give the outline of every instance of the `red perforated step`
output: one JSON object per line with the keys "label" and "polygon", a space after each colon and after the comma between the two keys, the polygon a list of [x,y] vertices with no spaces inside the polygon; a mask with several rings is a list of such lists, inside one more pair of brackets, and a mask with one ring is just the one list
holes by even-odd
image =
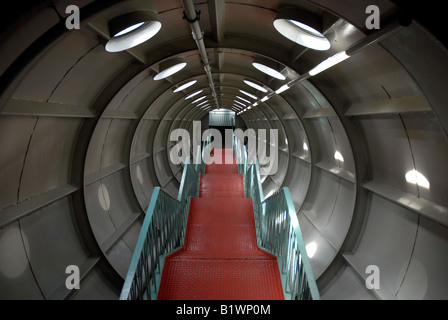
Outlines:
{"label": "red perforated step", "polygon": [[[166,257],[157,299],[184,300],[204,299],[208,300],[239,299],[271,300],[284,298],[276,257],[258,248],[256,237],[252,199],[245,199],[242,176],[237,174],[237,164],[212,164],[206,166],[206,174],[201,176],[199,197],[191,200],[184,247]],[[229,156],[231,151],[225,150],[221,153],[216,149],[214,155],[220,153]]]}
{"label": "red perforated step", "polygon": [[199,197],[222,198],[244,198],[244,188],[243,179],[242,175],[236,174],[231,174],[227,175],[223,174],[206,174],[201,176],[200,184]]}

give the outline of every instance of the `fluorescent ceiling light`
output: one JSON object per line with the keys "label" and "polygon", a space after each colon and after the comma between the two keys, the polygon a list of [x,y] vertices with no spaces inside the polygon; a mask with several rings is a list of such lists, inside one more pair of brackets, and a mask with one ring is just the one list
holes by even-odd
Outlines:
{"label": "fluorescent ceiling light", "polygon": [[264,73],[272,77],[276,78],[280,80],[285,80],[286,78],[285,76],[278,71],[270,67],[263,64],[257,62],[253,62],[252,64],[255,68]]}
{"label": "fluorescent ceiling light", "polygon": [[193,85],[197,82],[197,80],[193,80],[191,81],[186,83],[182,85],[174,90],[173,89],[173,93],[174,91],[175,93],[183,90]]}
{"label": "fluorescent ceiling light", "polygon": [[269,98],[267,95],[261,99],[261,102],[264,102],[268,100]]}
{"label": "fluorescent ceiling light", "polygon": [[351,56],[347,55],[345,51],[342,51],[330,57],[322,62],[310,71],[309,72],[310,76],[314,76],[323,71],[345,60]]}
{"label": "fluorescent ceiling light", "polygon": [[258,102],[254,102],[256,103],[253,103],[252,107],[253,105],[253,107],[258,106]]}
{"label": "fluorescent ceiling light", "polygon": [[160,80],[168,77],[178,72],[184,68],[187,64],[188,63],[182,62],[177,64],[176,64],[163,70],[154,77],[154,80]]}
{"label": "fluorescent ceiling light", "polygon": [[236,96],[236,98],[238,98],[243,101],[247,103],[251,103],[252,102],[239,96]]}
{"label": "fluorescent ceiling light", "polygon": [[239,90],[240,92],[253,99],[258,99],[258,97],[243,90]]}
{"label": "fluorescent ceiling light", "polygon": [[111,37],[105,47],[106,51],[111,52],[118,52],[130,49],[148,40],[157,34],[161,30],[162,25],[158,16],[157,13],[150,11],[134,11],[111,19],[108,24],[109,30]]}
{"label": "fluorescent ceiling light", "polygon": [[189,99],[201,93],[203,90],[198,90],[200,91],[197,91],[191,94],[186,97],[185,96],[185,100]]}
{"label": "fluorescent ceiling light", "polygon": [[[245,83],[250,86],[258,90],[263,92],[267,92],[268,90],[261,86],[255,83],[248,80],[244,80],[244,84]],[[239,90],[243,93],[249,96],[252,96],[246,92],[244,92],[241,90]],[[256,99],[258,98],[252,95],[253,98]]]}
{"label": "fluorescent ceiling light", "polygon": [[290,87],[286,84],[284,85],[275,91],[276,94],[279,94],[289,89]]}
{"label": "fluorescent ceiling light", "polygon": [[206,98],[206,96],[203,96],[193,101],[192,103],[195,103],[200,101]]}

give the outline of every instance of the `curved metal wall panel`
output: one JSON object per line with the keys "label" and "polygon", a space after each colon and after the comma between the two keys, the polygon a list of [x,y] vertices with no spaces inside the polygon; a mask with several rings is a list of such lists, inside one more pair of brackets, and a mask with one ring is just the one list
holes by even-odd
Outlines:
{"label": "curved metal wall panel", "polygon": [[[21,173],[29,142],[32,136],[37,119],[33,117],[17,117],[11,116],[9,117],[0,117],[0,144],[4,151],[0,153],[0,179],[3,183],[0,183],[0,208],[3,209],[19,203],[18,196],[21,181]],[[14,154],[5,151],[9,150],[15,150]]]}
{"label": "curved metal wall panel", "polygon": [[116,290],[110,283],[106,277],[99,272],[94,270],[83,279],[81,289],[74,292],[70,297],[70,299],[79,300],[116,300],[117,298]]}
{"label": "curved metal wall panel", "polygon": [[290,156],[288,166],[283,184],[289,188],[293,201],[296,211],[300,210],[304,202],[304,200],[308,192],[311,176],[311,164],[300,159],[294,156]]}
{"label": "curved metal wall panel", "polygon": [[433,112],[422,112],[420,113],[412,113],[402,114],[402,119],[403,123],[406,128],[415,168],[419,172],[426,177],[429,183],[429,188],[420,187],[418,191],[419,197],[423,198],[448,208],[448,196],[446,190],[446,183],[448,180],[448,171],[446,168],[448,161],[448,143],[442,132],[439,121]]}
{"label": "curved metal wall panel", "polygon": [[109,261],[114,267],[121,276],[121,277],[125,278],[127,274],[132,258],[133,252],[135,247],[135,243],[132,248],[127,245],[125,241],[119,240],[118,242],[114,243],[114,245],[107,253],[107,257]]}
{"label": "curved metal wall panel", "polygon": [[448,247],[448,228],[424,218],[420,218],[419,222],[418,231],[415,241],[415,245],[404,280],[396,296],[400,299],[448,299],[448,295],[446,291],[448,280],[445,271],[448,267],[448,258],[446,254]]}
{"label": "curved metal wall panel", "polygon": [[23,236],[19,222],[16,222],[0,229],[0,287],[1,285],[0,296],[1,299],[44,299],[43,295],[37,283],[30,266],[24,242],[28,242],[28,239]]}
{"label": "curved metal wall panel", "polygon": [[28,217],[23,218],[20,222],[24,238],[28,240],[24,242],[31,268],[36,279],[43,294],[47,298],[51,298],[52,295],[60,286],[65,287],[65,282],[67,275],[65,272],[67,266],[72,265],[81,266],[88,257],[88,253],[85,249],[79,236],[78,230],[73,223],[73,210],[70,199],[65,198],[52,204]]}
{"label": "curved metal wall panel", "polygon": [[314,256],[310,257],[310,261],[313,271],[314,276],[315,276],[317,280],[328,267],[336,257],[337,253],[336,249],[332,246],[323,233],[319,231],[319,230],[315,224],[303,214],[299,212],[298,217],[300,226],[306,246],[312,243],[316,244],[316,251]]}
{"label": "curved metal wall panel", "polygon": [[376,298],[372,293],[365,289],[365,284],[353,271],[348,265],[344,265],[334,277],[331,283],[331,285],[320,291],[321,297],[324,300],[375,300]]}
{"label": "curved metal wall panel", "polygon": [[[376,195],[371,195],[368,207],[368,215],[365,222],[364,231],[360,240],[354,252],[355,256],[361,261],[364,268],[359,272],[364,272],[366,267],[369,265],[379,266],[381,285],[395,296],[400,287],[406,272],[411,257],[418,228],[417,223],[417,216],[413,213],[386,200]],[[399,250],[387,250],[393,242],[395,248],[399,248]]]}
{"label": "curved metal wall panel", "polygon": [[[35,63],[23,81],[19,84],[14,93],[16,98],[38,101],[47,101],[67,103],[65,100],[59,101],[57,99],[53,101],[53,91],[56,90],[59,84],[65,77],[90,50],[98,45],[98,41],[82,32],[78,33],[71,33],[61,39],[44,55]],[[76,108],[81,105],[73,104],[71,108]]]}
{"label": "curved metal wall panel", "polygon": [[363,131],[370,157],[375,157],[375,161],[370,162],[372,180],[377,180],[384,184],[393,186],[399,189],[417,196],[417,190],[416,186],[406,182],[405,177],[406,172],[413,169],[412,154],[409,145],[407,134],[404,128],[400,117],[393,115],[386,115],[388,116],[361,117],[357,120]]}
{"label": "curved metal wall panel", "polygon": [[155,173],[153,165],[153,160],[151,155],[141,160],[130,166],[130,174],[134,192],[137,198],[142,209],[146,212],[153,190],[157,185],[156,181],[150,180],[155,178]]}
{"label": "curved metal wall panel", "polygon": [[85,167],[84,172],[85,176],[91,175],[95,174],[99,172],[103,169],[101,165],[103,146],[107,133],[109,127],[112,119],[99,119],[96,126],[94,131],[90,139],[84,167]]}
{"label": "curved metal wall panel", "polygon": [[107,134],[103,142],[100,161],[102,169],[107,168],[122,162],[128,161],[128,159],[124,159],[125,155],[123,154],[123,150],[126,139],[128,129],[130,124],[129,120],[117,119],[112,119],[109,124],[107,128]]}
{"label": "curved metal wall panel", "polygon": [[[41,118],[36,123],[28,148],[22,174],[19,195],[19,201],[25,200],[37,195],[64,185],[68,184],[70,179],[70,160],[73,156],[73,147],[78,134],[81,121],[76,119]],[[50,159],[48,155],[53,155]]]}
{"label": "curved metal wall panel", "polygon": [[103,185],[101,181],[99,181],[86,186],[84,189],[86,194],[89,194],[86,198],[86,206],[89,218],[89,221],[96,238],[101,248],[101,244],[105,242],[107,238],[113,234],[115,230],[114,226],[108,211],[110,207],[110,198],[108,189]]}
{"label": "curved metal wall panel", "polygon": [[[338,163],[336,167],[340,168],[340,171],[337,171],[341,176],[350,181],[354,182],[356,178],[355,165],[352,151],[353,149],[349,141],[345,130],[341,122],[338,118],[334,117],[329,117],[328,120],[332,132],[334,136],[335,146],[336,149],[333,155],[333,159]],[[337,156],[340,154],[343,160],[342,160]],[[339,154],[336,154],[337,151]]]}

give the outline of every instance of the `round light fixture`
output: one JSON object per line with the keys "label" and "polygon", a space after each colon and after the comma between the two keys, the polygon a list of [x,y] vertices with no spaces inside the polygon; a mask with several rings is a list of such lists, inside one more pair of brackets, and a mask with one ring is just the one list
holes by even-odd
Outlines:
{"label": "round light fixture", "polygon": [[186,83],[173,90],[174,93],[176,93],[186,89],[187,88],[193,85],[197,82],[197,80],[193,80],[191,81]]}
{"label": "round light fixture", "polygon": [[200,91],[197,91],[191,94],[186,97],[185,96],[185,100],[187,100],[201,93],[203,90],[198,90]]}
{"label": "round light fixture", "polygon": [[154,80],[159,80],[164,79],[178,72],[184,68],[187,64],[188,63],[184,62],[182,58],[178,57],[177,58],[171,59],[167,61],[162,62],[159,67],[161,71],[156,75],[154,76]]}
{"label": "round light fixture", "polygon": [[275,69],[281,68],[279,64],[272,61],[264,58],[265,57],[257,57],[252,64],[255,68],[264,73],[270,76],[280,80],[285,80],[286,78],[285,76]]}
{"label": "round light fixture", "polygon": [[240,92],[249,97],[253,99],[258,99],[258,97],[243,90],[239,90]]}
{"label": "round light fixture", "polygon": [[[267,92],[268,90],[261,86],[255,83],[248,80],[244,80],[244,84],[245,83],[250,86],[258,90],[263,92]],[[258,97],[253,98],[255,99]],[[247,95],[246,92],[245,94]]]}
{"label": "round light fixture", "polygon": [[135,11],[114,18],[109,21],[108,25],[111,38],[106,44],[105,49],[109,52],[118,52],[132,48],[146,41],[156,35],[162,27],[161,23],[157,13],[150,11]]}
{"label": "round light fixture", "polygon": [[193,101],[192,104],[196,103],[206,98],[206,96],[203,96]]}
{"label": "round light fixture", "polygon": [[331,45],[328,39],[323,35],[321,26],[322,24],[320,17],[314,14],[297,8],[285,7],[278,10],[273,24],[276,30],[285,37],[294,42],[306,47],[316,50],[324,51],[329,49]]}

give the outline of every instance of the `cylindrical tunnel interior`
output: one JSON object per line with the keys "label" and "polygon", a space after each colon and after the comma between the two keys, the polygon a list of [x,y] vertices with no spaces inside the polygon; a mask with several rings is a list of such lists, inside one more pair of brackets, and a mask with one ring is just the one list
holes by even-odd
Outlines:
{"label": "cylindrical tunnel interior", "polygon": [[[306,244],[314,249],[308,252],[322,299],[448,299],[448,169],[448,113],[446,107],[448,75],[448,53],[445,45],[418,19],[386,38],[365,48],[348,59],[277,94],[276,89],[306,73],[321,62],[378,30],[368,28],[366,7],[373,4],[377,8],[380,28],[403,12],[396,2],[384,0],[338,2],[321,0],[279,1],[195,1],[210,71],[206,70],[189,22],[184,16],[184,3],[178,0],[42,1],[13,10],[2,31],[0,68],[2,76],[0,100],[0,299],[117,299],[130,262],[144,216],[154,188],[158,186],[173,196],[177,196],[183,165],[170,162],[170,152],[176,142],[169,138],[174,129],[185,129],[192,135],[194,120],[208,126],[208,112],[218,107],[236,111],[235,127],[278,131],[278,141],[275,145],[279,169],[261,178],[265,197],[286,186],[290,189]],[[115,17],[138,10],[156,12],[162,27],[154,37],[135,47],[119,52],[106,52],[105,45],[110,38],[108,22]],[[323,34],[331,44],[329,50],[315,50],[296,43],[278,33],[273,24],[279,8],[296,7],[318,18]],[[81,282],[79,289],[68,289],[66,268],[71,265],[80,266]],[[174,58],[187,64],[180,72],[160,80],[154,79]],[[266,75],[253,66],[254,61],[268,61],[284,76],[283,80]],[[380,288],[367,289],[368,265],[380,269]],[[202,96],[209,102],[200,107],[192,101]],[[249,109],[250,104],[271,94],[270,98]],[[188,88],[174,92],[179,86],[193,81]],[[73,4],[79,11],[66,9]],[[79,26],[72,28],[78,16]],[[202,90],[196,97],[185,98]]]}

